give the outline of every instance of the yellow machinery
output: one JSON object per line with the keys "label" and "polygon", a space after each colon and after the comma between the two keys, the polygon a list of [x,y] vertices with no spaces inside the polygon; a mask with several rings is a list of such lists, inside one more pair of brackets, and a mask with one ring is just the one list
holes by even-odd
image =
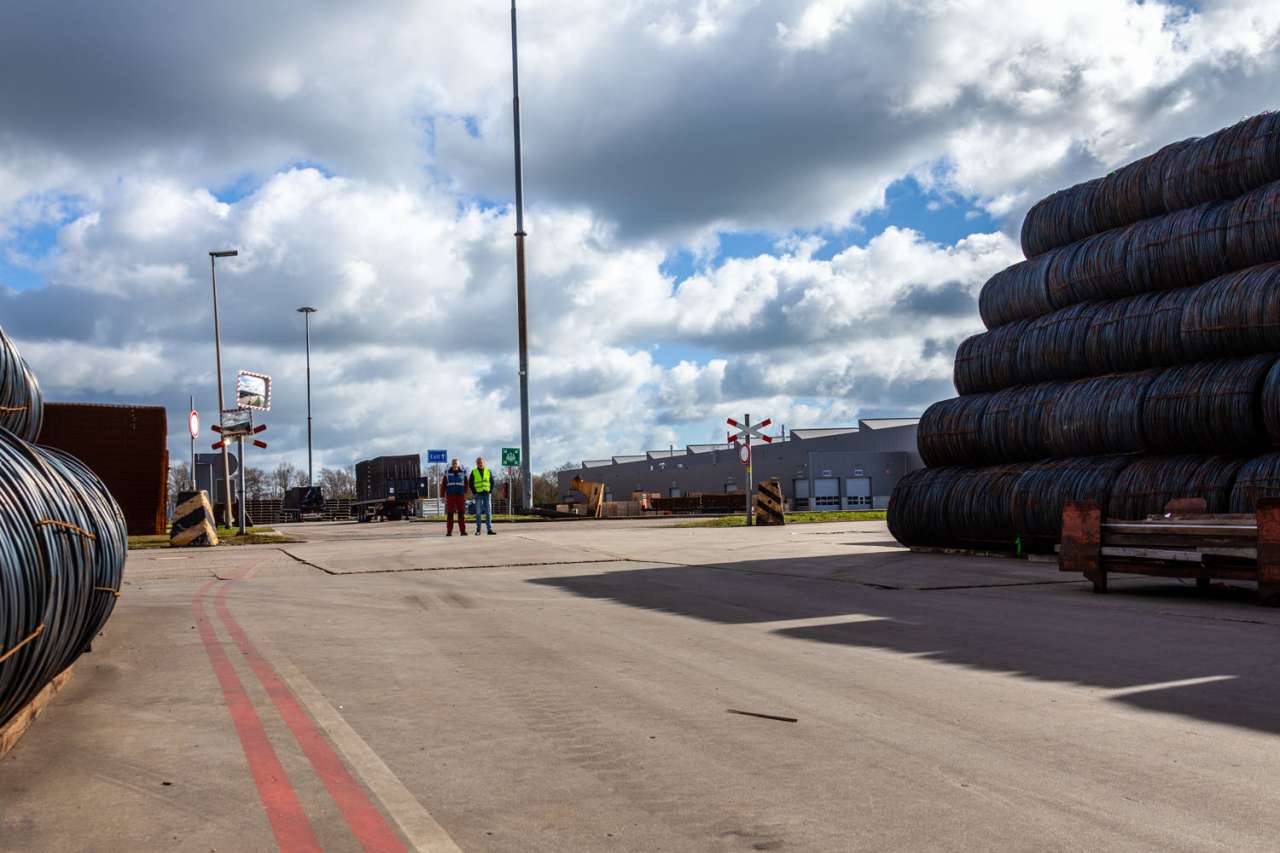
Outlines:
{"label": "yellow machinery", "polygon": [[581,493],[586,497],[587,515],[596,518],[603,518],[605,485],[601,483],[584,480],[576,476],[570,483],[570,488]]}

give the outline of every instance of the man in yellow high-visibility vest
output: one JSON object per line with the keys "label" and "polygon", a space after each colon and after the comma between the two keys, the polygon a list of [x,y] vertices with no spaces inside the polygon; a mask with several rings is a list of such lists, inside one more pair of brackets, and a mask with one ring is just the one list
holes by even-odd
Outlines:
{"label": "man in yellow high-visibility vest", "polygon": [[478,536],[481,531],[481,519],[483,518],[489,535],[495,535],[492,526],[492,518],[491,497],[493,484],[492,471],[486,467],[484,457],[477,457],[475,467],[468,478],[468,485],[475,498],[476,528],[475,532]]}

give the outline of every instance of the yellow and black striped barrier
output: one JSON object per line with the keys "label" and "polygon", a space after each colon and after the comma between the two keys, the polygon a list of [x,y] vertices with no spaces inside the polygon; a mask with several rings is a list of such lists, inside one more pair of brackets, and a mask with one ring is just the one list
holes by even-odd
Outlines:
{"label": "yellow and black striped barrier", "polygon": [[781,485],[777,479],[772,479],[758,484],[755,505],[755,524],[759,526],[780,526],[785,524],[784,506]]}
{"label": "yellow and black striped barrier", "polygon": [[206,493],[202,491],[180,493],[178,505],[175,510],[170,536],[170,547],[201,546],[215,546],[219,544],[213,512]]}

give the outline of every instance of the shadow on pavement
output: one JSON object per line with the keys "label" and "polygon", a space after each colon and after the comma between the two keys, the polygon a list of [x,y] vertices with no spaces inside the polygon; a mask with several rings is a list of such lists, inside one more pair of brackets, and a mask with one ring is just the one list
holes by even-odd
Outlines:
{"label": "shadow on pavement", "polygon": [[[579,595],[717,623],[744,624],[849,616],[857,621],[773,627],[778,635],[814,642],[890,650],[952,665],[1043,681],[1082,685],[1107,691],[1104,698],[1139,708],[1268,732],[1280,732],[1280,686],[1272,666],[1280,613],[1253,605],[1251,589],[1221,588],[1205,594],[1171,581],[1114,578],[1112,594],[1096,596],[1084,582],[999,586],[988,583],[945,586],[949,566],[963,567],[967,557],[914,555],[901,552],[891,560],[901,574],[927,573],[928,579],[905,578],[918,586],[894,589],[858,581],[856,568],[865,561],[882,580],[886,554],[846,555],[798,559],[798,575],[789,574],[789,560],[763,560],[730,565],[648,568],[530,580]],[[1019,561],[973,560],[983,564],[981,575],[1026,569]],[[1048,581],[1062,581],[1054,566],[1041,567]],[[1173,684],[1197,679],[1219,679],[1202,683]]]}

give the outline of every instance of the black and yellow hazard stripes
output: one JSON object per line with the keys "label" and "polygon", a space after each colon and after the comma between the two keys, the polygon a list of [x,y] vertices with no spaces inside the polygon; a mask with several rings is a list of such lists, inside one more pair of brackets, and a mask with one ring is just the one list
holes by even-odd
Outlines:
{"label": "black and yellow hazard stripes", "polygon": [[778,479],[772,479],[758,484],[755,505],[755,524],[760,526],[785,525],[784,505],[781,487]]}
{"label": "black and yellow hazard stripes", "polygon": [[180,493],[180,502],[175,510],[170,535],[170,545],[175,547],[184,546],[217,546],[219,542],[214,521],[214,516],[205,491]]}

